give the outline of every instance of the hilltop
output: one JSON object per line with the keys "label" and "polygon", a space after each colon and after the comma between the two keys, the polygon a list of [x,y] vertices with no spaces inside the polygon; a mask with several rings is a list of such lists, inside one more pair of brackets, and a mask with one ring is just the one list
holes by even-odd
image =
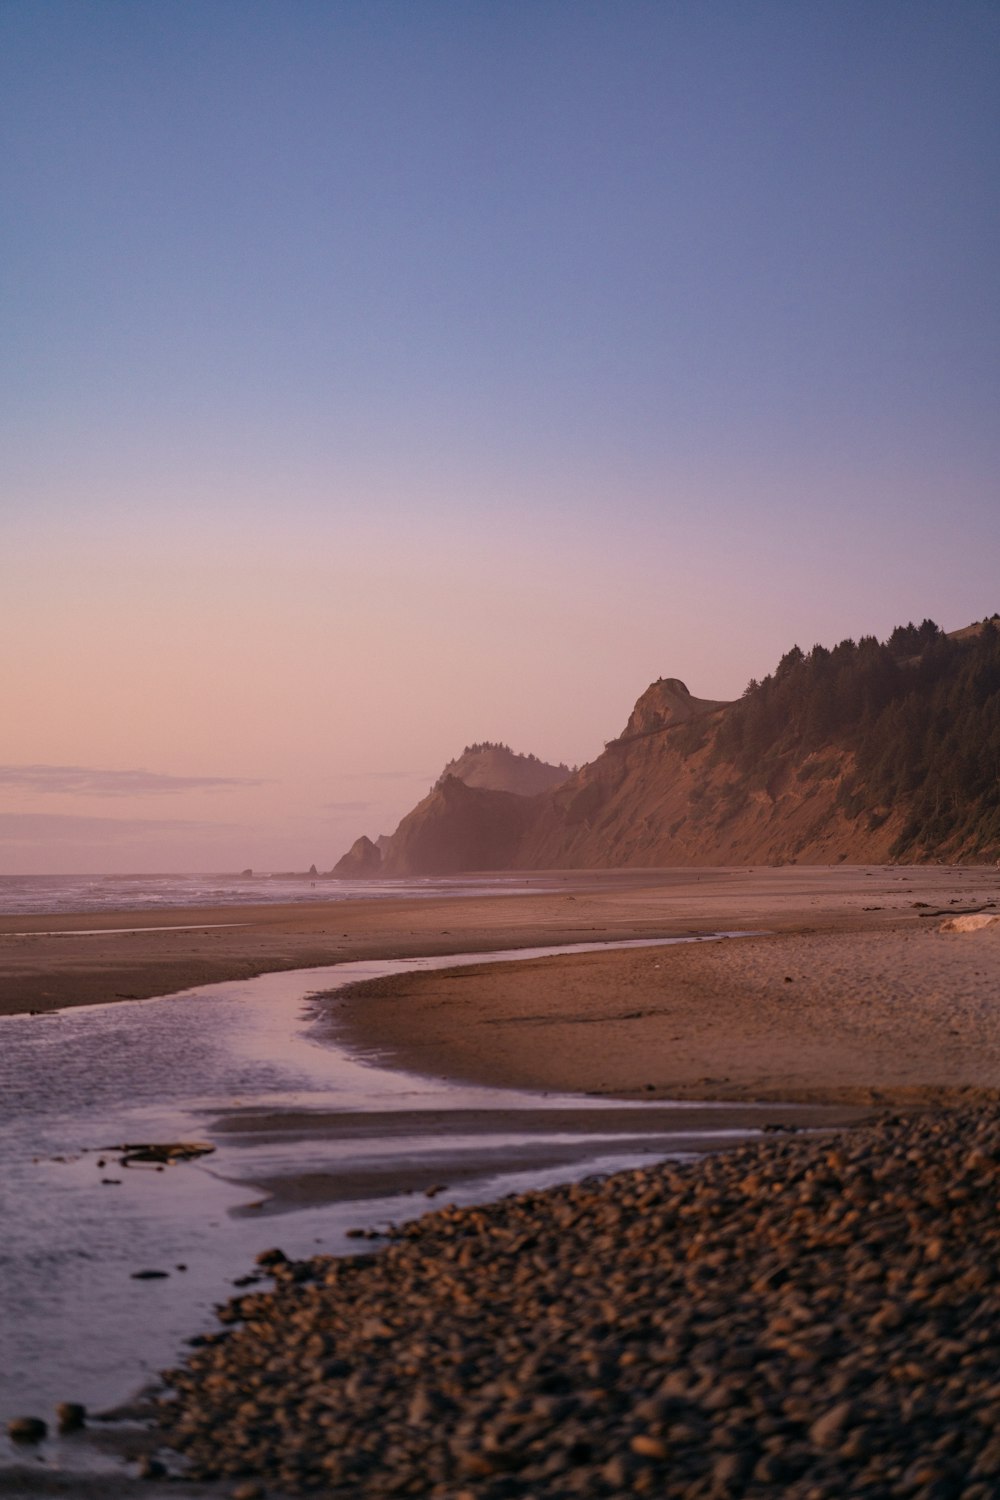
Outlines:
{"label": "hilltop", "polygon": [[514,753],[507,744],[488,742],[467,745],[461,756],[446,765],[436,784],[439,788],[450,776],[470,787],[507,792],[522,796],[532,796],[555,788],[571,776],[570,769],[566,764],[554,765],[540,760],[533,754]]}
{"label": "hilltop", "polygon": [[448,762],[428,796],[404,818],[394,834],[374,841],[363,835],[337,863],[332,873],[338,877],[360,879],[416,874],[444,874],[470,869],[502,867],[515,858],[518,844],[532,817],[523,800],[557,788],[572,775],[569,766],[548,764],[532,754],[514,753],[507,744],[485,741],[466,746],[461,756]]}

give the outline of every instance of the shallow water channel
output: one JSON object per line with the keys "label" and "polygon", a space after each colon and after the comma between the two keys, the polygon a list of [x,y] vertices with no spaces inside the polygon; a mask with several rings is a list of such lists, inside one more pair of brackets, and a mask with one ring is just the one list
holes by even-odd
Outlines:
{"label": "shallow water channel", "polygon": [[[438,1202],[468,1202],[692,1151],[748,1132],[712,1129],[711,1107],[647,1105],[470,1087],[389,1071],[332,1044],[325,1003],[314,998],[364,979],[404,972],[644,944],[590,944],[438,958],[349,963],[203,987],[168,997],[0,1019],[0,1332],[0,1421],[29,1412],[50,1419],[57,1401],[80,1401],[93,1411],[123,1401],[178,1358],[187,1337],[214,1326],[213,1307],[231,1295],[234,1279],[251,1271],[256,1252],[277,1244],[293,1257],[358,1250],[348,1230],[415,1218],[430,1207],[426,1189],[447,1185]],[[120,1164],[124,1142],[203,1141],[216,1147],[212,1154],[173,1166]],[[15,1458],[8,1445],[0,1465]]]}

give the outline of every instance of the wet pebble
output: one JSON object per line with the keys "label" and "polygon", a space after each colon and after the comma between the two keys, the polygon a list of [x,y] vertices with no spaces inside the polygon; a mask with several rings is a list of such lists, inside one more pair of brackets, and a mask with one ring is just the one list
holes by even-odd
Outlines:
{"label": "wet pebble", "polygon": [[47,1435],[48,1428],[46,1423],[43,1419],[32,1416],[21,1416],[9,1420],[7,1424],[7,1434],[14,1442],[23,1443],[35,1443],[43,1441]]}
{"label": "wet pebble", "polygon": [[61,1433],[69,1433],[80,1429],[85,1426],[87,1413],[84,1405],[73,1402],[62,1402],[56,1408],[56,1413],[58,1428]]}

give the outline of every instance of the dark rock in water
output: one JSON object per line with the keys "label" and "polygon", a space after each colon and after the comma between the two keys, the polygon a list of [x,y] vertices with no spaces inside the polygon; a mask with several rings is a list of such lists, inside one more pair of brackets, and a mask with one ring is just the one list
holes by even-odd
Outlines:
{"label": "dark rock in water", "polygon": [[84,1426],[86,1421],[86,1409],[83,1404],[72,1402],[62,1402],[56,1408],[56,1413],[58,1428],[61,1433],[66,1433],[78,1430]]}
{"label": "dark rock in water", "polygon": [[9,1437],[15,1442],[24,1443],[33,1443],[42,1441],[47,1435],[48,1428],[46,1422],[39,1418],[31,1416],[24,1416],[11,1419],[6,1426]]}
{"label": "dark rock in water", "polygon": [[191,1160],[215,1152],[215,1146],[201,1142],[172,1142],[154,1143],[129,1143],[113,1148],[124,1153],[120,1160],[120,1165],[147,1164],[173,1165],[178,1162]]}
{"label": "dark rock in water", "polygon": [[363,835],[355,841],[351,848],[334,866],[333,875],[339,878],[352,878],[356,879],[375,878],[381,873],[382,859],[381,852],[372,840]]}
{"label": "dark rock in water", "polygon": [[131,1273],[131,1279],[147,1280],[167,1278],[170,1273],[159,1269],[146,1269]]}
{"label": "dark rock in water", "polygon": [[255,1263],[263,1267],[287,1264],[288,1258],[284,1251],[279,1248],[272,1248],[260,1252],[255,1258]]}

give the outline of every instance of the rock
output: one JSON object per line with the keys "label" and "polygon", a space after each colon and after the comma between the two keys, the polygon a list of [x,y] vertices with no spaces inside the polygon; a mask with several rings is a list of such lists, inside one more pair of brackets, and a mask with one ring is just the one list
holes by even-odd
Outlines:
{"label": "rock", "polygon": [[11,1419],[7,1424],[7,1435],[16,1443],[36,1443],[44,1440],[47,1435],[48,1430],[46,1422],[40,1418],[32,1416],[24,1416]]}
{"label": "rock", "polygon": [[739,1491],[745,1483],[754,1465],[754,1456],[751,1452],[745,1451],[730,1451],[719,1454],[713,1461],[711,1476],[713,1490],[723,1495],[727,1495],[734,1490]]}
{"label": "rock", "polygon": [[272,1248],[260,1252],[255,1258],[255,1263],[265,1268],[275,1266],[288,1264],[288,1258],[284,1251],[279,1248]]}
{"label": "rock", "polygon": [[86,1424],[86,1407],[80,1403],[68,1402],[62,1402],[56,1408],[56,1414],[59,1432],[66,1433],[78,1430]]}
{"label": "rock", "polygon": [[1000,915],[981,913],[974,913],[955,916],[943,922],[939,928],[940,932],[969,933],[1000,925]]}
{"label": "rock", "polygon": [[668,1458],[668,1450],[666,1444],[660,1439],[652,1435],[640,1433],[634,1435],[630,1442],[631,1451],[641,1457],[662,1460]]}
{"label": "rock", "polygon": [[813,1422],[809,1429],[810,1442],[819,1447],[834,1446],[840,1439],[843,1429],[848,1425],[852,1410],[851,1402],[841,1401],[829,1409]]}
{"label": "rock", "polygon": [[725,706],[723,702],[716,700],[703,700],[693,697],[684,682],[675,678],[662,678],[651,684],[636,702],[621,738],[625,739],[654,733],[668,727]]}
{"label": "rock", "polygon": [[382,862],[382,855],[376,844],[364,834],[355,841],[348,852],[339,859],[333,869],[333,877],[347,879],[362,879],[377,878],[381,872]]}

